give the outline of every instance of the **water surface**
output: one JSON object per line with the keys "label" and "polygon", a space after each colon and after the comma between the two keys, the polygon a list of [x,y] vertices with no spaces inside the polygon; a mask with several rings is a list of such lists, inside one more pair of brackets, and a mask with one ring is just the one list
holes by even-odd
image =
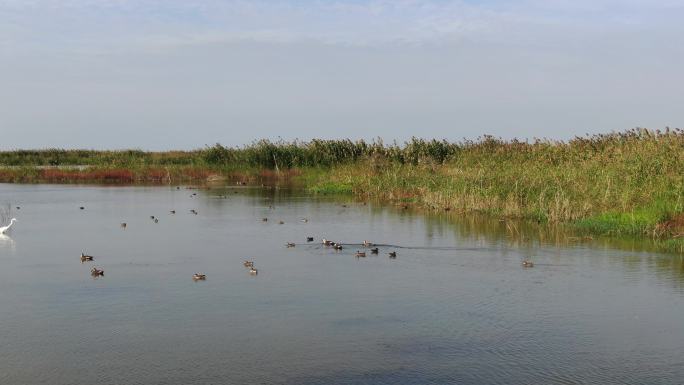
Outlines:
{"label": "water surface", "polygon": [[[172,187],[107,187],[40,185],[0,185],[0,203],[11,203],[12,215],[19,219],[9,236],[0,238],[0,384],[619,384],[680,384],[684,374],[684,283],[681,258],[628,248],[614,248],[601,241],[563,242],[537,227],[473,217],[433,216],[348,200],[314,198],[297,191],[266,189],[189,190]],[[381,244],[379,255],[356,259],[357,244],[336,252],[319,244],[323,237],[351,244],[368,239]],[[260,273],[252,277],[242,265],[244,259],[253,259]],[[105,276],[94,280],[88,272],[94,265],[105,270]],[[524,270],[519,262],[532,256],[536,267]],[[95,255],[95,262],[80,263],[80,252]],[[194,272],[207,274],[207,281],[194,282],[191,278]],[[388,258],[387,251],[397,251],[397,259]],[[306,243],[306,236],[315,236],[316,242]],[[289,240],[298,244],[293,248],[284,247]]]}

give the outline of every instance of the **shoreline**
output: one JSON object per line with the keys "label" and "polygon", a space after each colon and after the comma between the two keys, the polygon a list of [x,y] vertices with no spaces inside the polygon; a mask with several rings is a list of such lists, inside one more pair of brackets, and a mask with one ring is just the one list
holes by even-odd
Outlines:
{"label": "shoreline", "polygon": [[[316,169],[294,169],[275,172],[269,169],[237,171],[213,168],[174,168],[172,172],[156,168],[120,169],[104,168],[96,166],[32,167],[19,167],[11,168],[0,166],[0,183],[17,184],[52,184],[125,186],[148,185],[157,186],[183,184],[192,189],[201,188],[214,189],[242,187],[255,187],[259,188],[280,186],[284,184],[305,190],[315,195],[334,196],[348,196],[365,203],[373,201],[394,206],[401,210],[419,210],[430,214],[469,215],[483,216],[505,222],[512,220],[525,221],[549,228],[561,226],[566,228],[567,243],[582,243],[595,237],[617,242],[628,240],[648,241],[654,251],[671,253],[684,254],[684,239],[677,234],[667,233],[668,221],[657,222],[653,226],[663,228],[662,234],[651,234],[619,231],[619,226],[604,225],[593,228],[585,224],[589,223],[595,226],[592,217],[569,222],[544,220],[528,215],[506,215],[497,210],[483,210],[476,208],[456,207],[448,200],[430,201],[428,195],[417,195],[411,189],[377,190],[369,190],[363,185],[354,186],[353,178],[343,182],[339,182],[344,168]],[[13,174],[10,180],[5,179],[9,171]],[[676,221],[683,220],[677,216]]]}
{"label": "shoreline", "polygon": [[504,140],[486,136],[474,141],[451,143],[446,141],[414,139],[401,145],[347,140],[313,140],[309,142],[278,142],[260,141],[241,148],[215,146],[193,151],[145,152],[138,150],[110,151],[76,150],[21,150],[0,152],[0,182],[19,183],[185,184],[232,183],[255,185],[285,183],[294,183],[315,194],[350,194],[364,200],[376,199],[406,208],[413,207],[427,210],[460,213],[477,212],[500,218],[519,218],[544,223],[568,225],[587,235],[647,237],[661,242],[665,250],[684,254],[684,138],[684,131],[678,129],[662,131],[635,130],[576,138],[566,142],[539,140],[532,141]]}

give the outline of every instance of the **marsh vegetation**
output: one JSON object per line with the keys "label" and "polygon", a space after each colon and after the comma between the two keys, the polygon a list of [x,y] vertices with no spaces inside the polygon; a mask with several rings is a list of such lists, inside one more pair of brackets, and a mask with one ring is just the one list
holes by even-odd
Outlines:
{"label": "marsh vegetation", "polygon": [[586,233],[597,234],[647,236],[661,240],[665,249],[683,251],[679,236],[684,234],[683,202],[684,178],[684,131],[678,129],[659,131],[636,129],[623,132],[579,137],[568,141],[536,140],[504,140],[489,136],[458,142],[414,138],[402,144],[345,140],[277,141],[262,140],[243,147],[226,147],[219,144],[192,151],[146,152],[137,150],[107,151],[47,149],[0,152],[0,182],[154,182],[161,183],[184,182],[203,183],[214,178],[232,178],[254,182],[257,178],[296,179],[312,192],[321,194],[352,193],[365,199],[379,199],[399,204],[405,207],[463,212],[480,212],[502,217],[525,218],[540,222],[569,223]]}

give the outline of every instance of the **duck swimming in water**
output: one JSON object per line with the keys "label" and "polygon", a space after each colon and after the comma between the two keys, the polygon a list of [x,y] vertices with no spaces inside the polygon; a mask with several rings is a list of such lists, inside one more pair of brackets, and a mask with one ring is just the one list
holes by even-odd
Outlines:
{"label": "duck swimming in water", "polygon": [[291,248],[296,246],[296,244],[292,242],[287,242],[286,245],[286,247]]}
{"label": "duck swimming in water", "polygon": [[534,266],[534,263],[531,261],[526,259],[526,260],[523,261],[522,264],[523,267],[530,268]]}
{"label": "duck swimming in water", "polygon": [[91,270],[91,275],[94,276],[104,276],[104,271],[100,269],[93,267]]}
{"label": "duck swimming in water", "polygon": [[256,275],[258,274],[258,270],[256,268],[252,267],[251,267],[249,271],[250,274],[252,275]]}
{"label": "duck swimming in water", "polygon": [[254,262],[253,261],[245,260],[243,263],[244,266],[247,267],[252,267],[254,266]]}
{"label": "duck swimming in water", "polygon": [[389,258],[394,259],[396,258],[397,254],[395,251],[390,252],[388,253],[389,257]]}
{"label": "duck swimming in water", "polygon": [[84,255],[86,254],[82,253],[80,258],[81,260],[81,262],[89,261],[93,261],[94,259],[94,257],[89,255]]}
{"label": "duck swimming in water", "polygon": [[371,254],[377,254],[379,253],[379,249],[376,247],[377,248],[373,248],[369,251],[371,251]]}
{"label": "duck swimming in water", "polygon": [[365,252],[357,251],[355,255],[357,258],[360,257],[366,257],[366,253]]}
{"label": "duck swimming in water", "polygon": [[196,281],[201,280],[206,280],[206,275],[204,274],[195,273],[192,278]]}

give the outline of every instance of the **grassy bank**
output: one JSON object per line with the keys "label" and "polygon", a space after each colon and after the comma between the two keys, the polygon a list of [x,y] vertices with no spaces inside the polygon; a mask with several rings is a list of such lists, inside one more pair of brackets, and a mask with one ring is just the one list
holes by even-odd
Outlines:
{"label": "grassy bank", "polygon": [[386,199],[404,204],[439,210],[477,211],[505,217],[523,217],[538,221],[570,223],[586,233],[616,235],[644,235],[668,239],[667,248],[681,250],[679,235],[684,232],[684,220],[679,216],[683,209],[684,173],[684,134],[680,131],[650,132],[643,129],[628,132],[579,138],[566,142],[536,141],[532,142],[504,141],[490,138],[464,143],[444,163],[428,158],[408,163],[395,162],[380,156],[371,157],[361,162],[338,166],[313,185],[317,192],[352,190],[355,194]]}
{"label": "grassy bank", "polygon": [[[275,177],[297,175],[311,191],[318,193],[353,193],[361,197],[383,199],[403,205],[435,210],[476,211],[504,217],[522,217],[542,222],[569,223],[586,233],[616,235],[644,235],[662,239],[665,248],[682,251],[679,235],[684,233],[684,220],[680,215],[684,209],[684,132],[677,130],[656,131],[632,130],[626,132],[576,138],[569,141],[505,141],[490,137],[460,142],[414,140],[400,145],[348,140],[276,143],[262,141],[242,148],[229,148],[218,145],[194,151],[156,153],[137,151],[72,151],[56,150],[0,152],[0,165],[13,167],[0,169],[0,181],[64,181],[72,178],[135,181],[202,181],[213,176],[249,177],[265,173]],[[88,167],[82,170],[63,169],[75,165]],[[37,169],[36,166],[61,167],[57,169]]]}

